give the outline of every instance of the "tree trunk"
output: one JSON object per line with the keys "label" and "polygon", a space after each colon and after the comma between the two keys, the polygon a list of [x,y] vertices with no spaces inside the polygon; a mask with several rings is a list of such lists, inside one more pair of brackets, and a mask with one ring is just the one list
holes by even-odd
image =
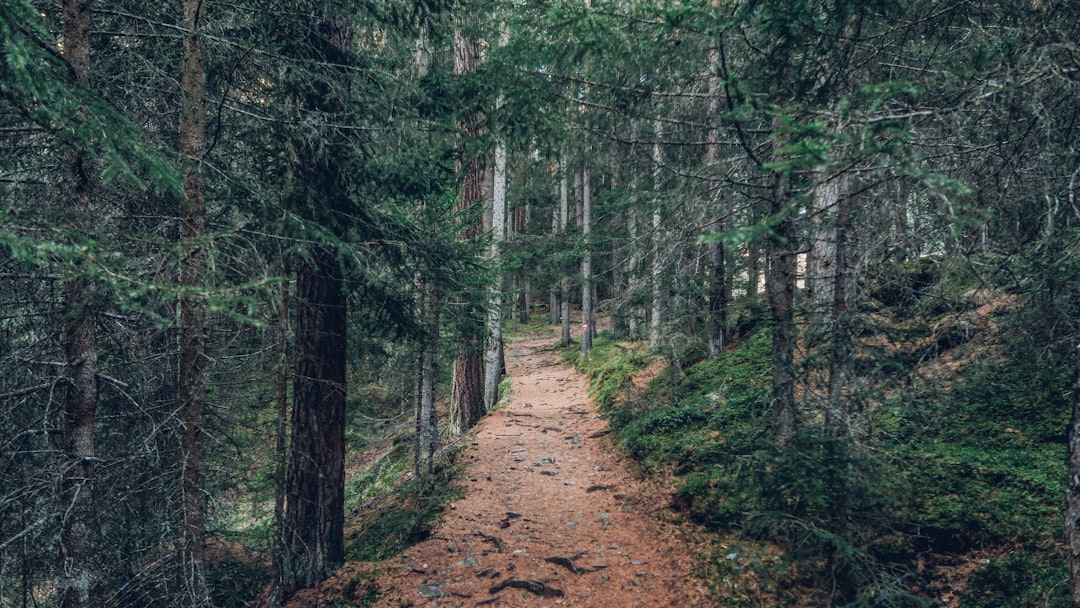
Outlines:
{"label": "tree trunk", "polygon": [[[560,161],[561,175],[559,186],[559,199],[560,203],[559,214],[560,232],[564,234],[568,228],[569,216],[569,181],[567,177],[567,164],[565,155]],[[565,346],[570,344],[571,340],[570,325],[570,283],[569,278],[564,276],[561,281],[561,344]]]}
{"label": "tree trunk", "polygon": [[[482,348],[483,324],[482,311],[474,312],[477,304],[466,299],[463,303],[468,310],[467,325],[458,339],[458,349],[452,369],[450,408],[448,426],[450,432],[457,434],[464,433],[483,414],[484,378]],[[484,171],[476,158],[464,160],[459,169],[463,183],[458,204],[458,210],[465,213],[473,213],[479,218],[480,214],[475,214],[475,205],[482,204]],[[470,74],[475,72],[479,54],[476,43],[460,30],[455,30],[454,73],[458,75]],[[465,138],[476,137],[477,117],[469,117],[462,126]],[[467,240],[478,238],[480,234],[480,224],[474,224],[465,228],[461,238]]]}
{"label": "tree trunk", "polygon": [[296,302],[294,399],[285,531],[285,553],[283,560],[283,584],[286,594],[309,587],[333,574],[344,563],[344,487],[346,368],[346,301],[335,251],[325,246],[316,246],[298,268]]}
{"label": "tree trunk", "polygon": [[422,281],[420,287],[420,305],[419,316],[424,326],[425,334],[418,358],[418,377],[417,398],[415,471],[418,482],[426,487],[433,483],[434,457],[438,436],[435,405],[436,363],[438,328],[438,313],[435,303],[434,286],[428,281]]}
{"label": "tree trunk", "polygon": [[205,117],[206,53],[200,30],[202,15],[202,0],[184,0],[184,45],[181,84],[180,140],[184,167],[184,191],[181,203],[181,220],[180,233],[183,255],[180,267],[180,283],[186,293],[181,296],[179,328],[181,341],[179,399],[181,428],[182,466],[181,506],[182,512],[182,541],[180,549],[182,588],[185,605],[204,606],[210,604],[204,573],[203,543],[205,514],[203,471],[205,456],[203,425],[205,401],[205,322],[206,304],[203,294],[207,252],[202,240],[205,233],[206,205],[201,163],[205,148]]}
{"label": "tree trunk", "polygon": [[[90,605],[90,529],[93,512],[93,490],[95,454],[95,423],[98,400],[98,363],[93,308],[93,284],[77,275],[64,285],[64,303],[67,390],[64,405],[64,465],[59,510],[64,514],[61,531],[58,598],[61,608],[82,608]],[[90,82],[90,48],[91,4],[89,0],[66,0],[63,4],[64,55],[72,67],[77,81],[87,87]],[[70,150],[65,154],[66,180],[70,202],[80,229],[90,228],[91,222],[91,161],[83,151]]]}
{"label": "tree trunk", "polygon": [[595,324],[595,306],[593,292],[593,260],[589,238],[592,227],[591,171],[586,167],[581,171],[582,195],[581,199],[582,203],[581,225],[584,242],[584,256],[582,262],[582,315],[581,358],[587,356],[592,347]]}
{"label": "tree trunk", "polygon": [[1068,552],[1067,557],[1070,573],[1071,605],[1075,608],[1080,608],[1080,344],[1076,352],[1076,368],[1073,380],[1072,405],[1072,414],[1067,430],[1068,455],[1067,460],[1067,504],[1066,519]]}
{"label": "tree trunk", "polygon": [[794,366],[793,361],[795,334],[793,312],[796,271],[795,234],[794,223],[787,208],[789,200],[787,178],[777,172],[773,177],[770,218],[775,227],[770,244],[770,260],[766,288],[773,324],[772,361],[772,406],[774,421],[774,433],[776,444],[782,447],[791,445],[797,437],[797,418],[794,397]]}
{"label": "tree trunk", "polygon": [[484,374],[484,409],[490,409],[499,401],[498,388],[502,373],[501,357],[502,343],[502,299],[504,282],[501,267],[501,246],[507,235],[506,198],[507,179],[506,172],[506,149],[504,141],[496,142],[492,203],[492,241],[489,254],[493,275],[489,290],[488,299],[487,339]]}
{"label": "tree trunk", "polygon": [[[708,317],[707,324],[709,332],[708,357],[713,360],[723,352],[728,338],[728,309],[731,297],[726,260],[727,252],[723,243],[718,241],[708,244],[709,268]],[[708,129],[705,163],[710,170],[715,172],[720,156],[720,112],[722,85],[718,69],[721,59],[719,49],[714,49],[709,52],[708,109]],[[710,175],[709,188],[706,198],[712,202],[714,208],[719,202],[721,193],[718,176]],[[713,221],[712,232],[715,234],[724,231],[724,223],[721,215]],[[714,7],[718,6],[717,2],[713,2]]]}
{"label": "tree trunk", "polygon": [[284,538],[284,531],[287,485],[288,455],[288,401],[289,355],[288,351],[289,327],[289,287],[287,281],[282,283],[278,308],[279,354],[276,384],[276,406],[277,420],[275,426],[275,465],[274,486],[275,490],[274,523],[271,557],[274,580],[269,599],[270,608],[278,608],[282,603],[282,595],[284,588],[282,578],[283,568],[282,559],[285,553]]}
{"label": "tree trunk", "polygon": [[833,275],[829,284],[831,291],[831,312],[830,316],[831,332],[829,350],[829,396],[825,418],[826,431],[830,436],[838,437],[851,430],[851,410],[846,401],[844,393],[846,374],[853,352],[852,339],[847,311],[848,300],[849,250],[849,214],[850,204],[846,190],[846,174],[836,177],[836,202],[833,217],[834,223],[832,231]]}
{"label": "tree trunk", "polygon": [[662,129],[660,121],[656,121],[654,131],[655,141],[653,147],[653,156],[654,168],[653,175],[654,207],[652,217],[652,251],[653,255],[651,271],[651,284],[652,288],[650,330],[650,347],[655,350],[660,348],[662,335],[664,303],[664,291],[662,287],[662,262],[663,252],[661,244],[662,238],[661,234],[662,218],[660,207],[660,194],[661,166],[663,162],[663,149],[660,143],[662,135]]}

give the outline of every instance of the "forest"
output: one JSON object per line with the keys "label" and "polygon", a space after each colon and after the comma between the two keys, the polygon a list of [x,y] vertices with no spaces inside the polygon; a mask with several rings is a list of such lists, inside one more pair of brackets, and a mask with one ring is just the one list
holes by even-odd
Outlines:
{"label": "forest", "polygon": [[[427,536],[454,491],[470,429],[506,395],[504,344],[523,335],[552,330],[551,346],[586,376],[615,446],[643,477],[674,486],[669,517],[695,532],[697,577],[715,606],[1080,606],[1080,149],[1080,4],[1071,0],[421,0],[114,0],[3,0],[0,14],[0,607],[282,606],[352,562],[383,562]],[[378,606],[378,586],[359,578],[326,606]]]}

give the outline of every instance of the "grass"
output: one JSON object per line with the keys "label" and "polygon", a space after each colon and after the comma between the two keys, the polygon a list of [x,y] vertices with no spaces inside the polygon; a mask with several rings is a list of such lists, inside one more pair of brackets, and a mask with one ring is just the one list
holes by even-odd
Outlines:
{"label": "grass", "polygon": [[[381,499],[367,504],[365,510],[356,517],[356,524],[346,534],[346,558],[353,561],[381,561],[394,556],[429,537],[432,529],[439,519],[445,505],[459,499],[461,495],[453,480],[458,472],[455,453],[446,456],[438,463],[434,477],[435,485],[429,488],[421,488],[412,482],[404,482],[399,474],[393,487],[382,490],[378,495]],[[407,468],[411,462],[411,452],[406,451],[398,456],[404,465],[394,465],[387,468]]]}
{"label": "grass", "polygon": [[[928,390],[921,387],[871,403],[865,414],[875,432],[855,442],[827,438],[809,415],[802,422],[803,434],[791,449],[777,449],[770,440],[770,340],[767,328],[760,328],[719,358],[690,365],[677,380],[663,373],[633,399],[619,398],[636,372],[649,364],[646,357],[602,334],[589,357],[576,362],[610,420],[619,445],[648,471],[677,477],[676,507],[689,519],[713,532],[716,546],[741,547],[738,551],[709,549],[701,567],[721,606],[930,606],[942,585],[953,585],[945,570],[934,570],[936,556],[949,555],[953,561],[989,555],[963,583],[958,605],[970,608],[1066,605],[1067,577],[1062,550],[1061,511],[1065,489],[1063,430],[1068,414],[1069,366],[1039,358],[1023,340],[1008,343],[1003,356],[977,358]],[[576,360],[577,349],[569,347],[564,358]]]}

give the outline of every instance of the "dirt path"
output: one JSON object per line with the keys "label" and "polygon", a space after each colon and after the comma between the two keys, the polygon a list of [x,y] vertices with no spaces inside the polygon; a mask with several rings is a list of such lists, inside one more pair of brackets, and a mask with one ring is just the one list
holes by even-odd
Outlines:
{"label": "dirt path", "polygon": [[558,362],[551,335],[508,343],[506,350],[508,373],[513,377],[511,404],[485,417],[477,426],[467,457],[464,498],[452,505],[431,539],[413,548],[377,582],[382,594],[377,606],[580,606],[625,608],[702,606],[703,592],[690,577],[694,562],[687,547],[675,540],[675,531],[658,520],[655,513],[667,503],[663,495],[649,499],[642,485],[611,448],[605,425],[589,401],[584,379],[571,368]]}

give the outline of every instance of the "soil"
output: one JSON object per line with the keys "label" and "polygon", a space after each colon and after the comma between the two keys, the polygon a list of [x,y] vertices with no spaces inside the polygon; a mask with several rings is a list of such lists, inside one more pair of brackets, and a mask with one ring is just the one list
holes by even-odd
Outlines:
{"label": "soil", "polygon": [[[557,338],[547,334],[511,342],[506,347],[506,363],[512,382],[510,402],[486,416],[473,430],[467,452],[463,499],[451,504],[431,538],[381,567],[373,586],[379,590],[376,606],[488,606],[527,607],[579,606],[628,608],[698,606],[705,604],[705,591],[692,575],[696,562],[677,525],[664,521],[671,493],[642,481],[613,447],[605,424],[589,399],[584,378],[570,366],[560,363],[553,346]],[[339,576],[346,576],[360,565],[347,565]]]}

